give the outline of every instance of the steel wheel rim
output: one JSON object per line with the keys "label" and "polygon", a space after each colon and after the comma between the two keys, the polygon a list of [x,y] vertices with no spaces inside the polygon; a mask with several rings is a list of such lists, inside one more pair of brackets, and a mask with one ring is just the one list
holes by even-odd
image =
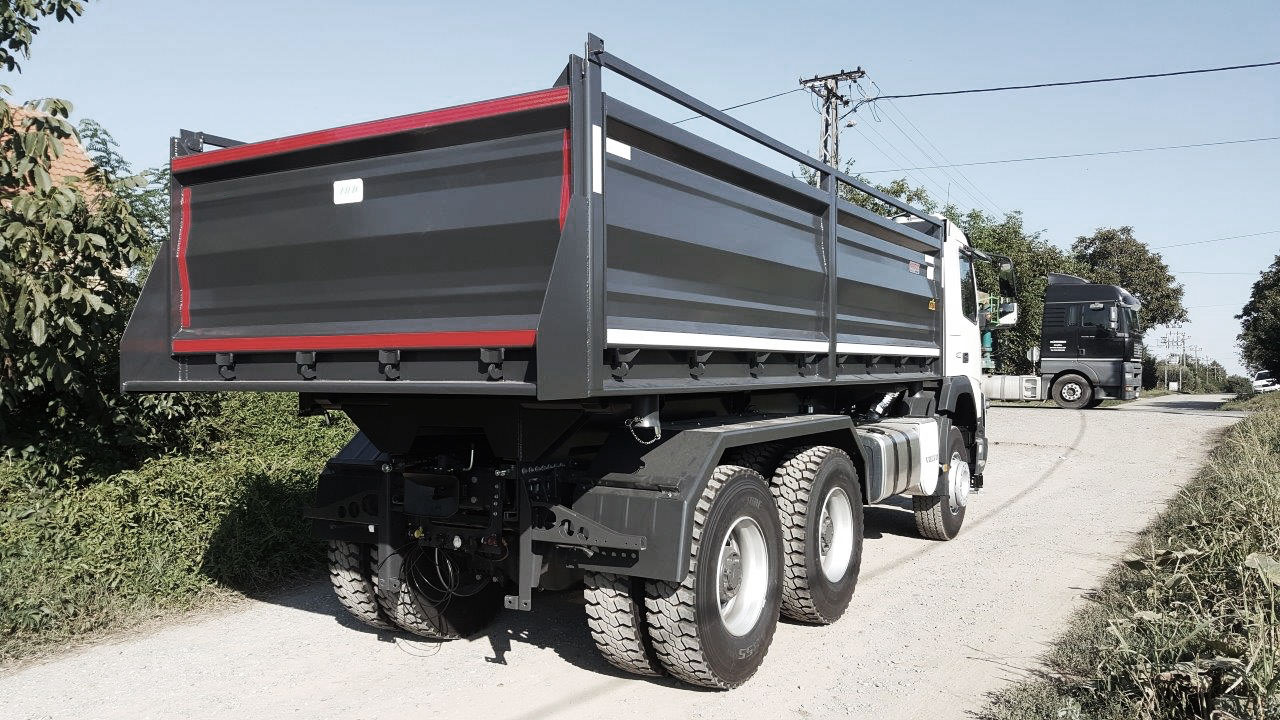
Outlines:
{"label": "steel wheel rim", "polygon": [[845,576],[851,563],[854,540],[852,503],[843,488],[837,487],[828,492],[823,502],[818,528],[818,541],[817,545],[820,567],[825,578],[832,583],[838,582]]}
{"label": "steel wheel rim", "polygon": [[752,518],[743,516],[734,521],[719,546],[716,567],[716,598],[722,624],[729,633],[735,636],[744,636],[755,626],[764,609],[768,587],[769,569],[768,549],[764,534],[760,527]]}
{"label": "steel wheel rim", "polygon": [[963,459],[959,452],[953,452],[950,462],[949,477],[949,500],[950,508],[953,513],[967,505],[967,499],[970,491],[971,475],[969,463]]}
{"label": "steel wheel rim", "polygon": [[1081,386],[1077,383],[1072,382],[1063,386],[1062,393],[1063,399],[1069,402],[1073,402],[1079,399],[1083,394]]}

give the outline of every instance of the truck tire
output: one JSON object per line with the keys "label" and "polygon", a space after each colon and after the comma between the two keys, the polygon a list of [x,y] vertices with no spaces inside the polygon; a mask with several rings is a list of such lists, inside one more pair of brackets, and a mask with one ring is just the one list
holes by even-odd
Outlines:
{"label": "truck tire", "polygon": [[960,430],[952,425],[949,435],[947,458],[947,469],[938,482],[945,484],[947,491],[945,495],[913,496],[913,508],[918,531],[923,537],[934,540],[952,540],[959,532],[964,519],[970,479],[969,453]]}
{"label": "truck tire", "polygon": [[856,469],[846,452],[835,447],[817,446],[794,450],[786,456],[773,475],[771,487],[779,512],[784,552],[781,613],[793,619],[816,624],[830,624],[840,618],[851,601],[860,571],[864,529],[862,495]]}
{"label": "truck tire", "polygon": [[442,641],[469,637],[488,627],[501,609],[504,595],[504,589],[497,583],[487,581],[478,589],[432,596],[418,587],[421,578],[427,573],[435,572],[436,564],[432,557],[439,557],[431,549],[409,554],[401,565],[399,592],[396,597],[388,597],[380,585],[376,586],[380,608],[400,629],[426,639]]}
{"label": "truck tire", "polygon": [[782,545],[778,516],[767,484],[759,473],[741,466],[722,465],[715,468],[697,503],[691,535],[689,571],[681,582],[646,581],[646,616],[650,639],[658,659],[670,674],[692,684],[721,690],[739,686],[756,673],[770,645],[778,622],[782,574]]}
{"label": "truck tire", "polygon": [[771,442],[735,448],[726,453],[722,464],[742,466],[754,470],[766,479],[772,477],[786,448],[782,443]]}
{"label": "truck tire", "polygon": [[630,577],[609,573],[589,572],[584,575],[587,622],[593,640],[603,658],[615,667],[634,674],[645,676],[661,676],[664,669],[652,649],[645,622],[644,598],[642,581],[637,581]]}
{"label": "truck tire", "polygon": [[1105,398],[1093,397],[1085,407],[1085,409],[1092,409],[1100,406],[1105,400]]}
{"label": "truck tire", "polygon": [[395,630],[397,625],[381,610],[376,593],[376,580],[372,571],[373,545],[369,544],[333,540],[328,543],[329,576],[335,593],[341,605],[354,617],[362,623],[381,630]]}
{"label": "truck tire", "polygon": [[1052,385],[1051,394],[1053,401],[1060,407],[1066,409],[1084,409],[1092,399],[1093,391],[1091,384],[1082,376],[1075,374],[1065,374],[1057,379]]}

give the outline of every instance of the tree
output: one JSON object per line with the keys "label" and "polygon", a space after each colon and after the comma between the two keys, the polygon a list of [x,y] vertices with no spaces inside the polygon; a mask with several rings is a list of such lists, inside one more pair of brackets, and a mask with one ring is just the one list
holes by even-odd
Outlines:
{"label": "tree", "polygon": [[[101,127],[95,154],[101,165],[80,178],[53,177],[52,166],[76,136],[69,119],[71,104],[51,98],[19,107],[9,101],[9,89],[0,86],[0,259],[0,457],[33,459],[31,477],[76,479],[164,447],[178,447],[190,441],[186,422],[212,404],[206,401],[195,403],[176,395],[122,396],[117,389],[119,340],[138,293],[135,268],[154,246],[159,225],[147,226],[138,218],[160,208],[147,205],[154,197],[128,192],[127,166],[114,150],[114,143]],[[65,20],[81,13],[78,3],[0,0],[0,26],[20,29],[6,41],[7,52],[27,56],[36,21],[47,14]]]}
{"label": "tree", "polygon": [[167,168],[151,168],[136,174],[131,164],[120,154],[118,144],[109,131],[92,119],[83,119],[77,129],[81,143],[112,193],[124,199],[143,231],[150,239],[150,247],[145,249],[134,268],[135,278],[140,286],[145,280],[159,247],[168,239],[170,214],[169,173]]}
{"label": "tree", "polygon": [[1275,374],[1280,374],[1280,255],[1277,255],[1270,267],[1262,272],[1258,280],[1253,284],[1249,299],[1236,319],[1241,320],[1242,329],[1237,338],[1243,362],[1252,369],[1270,371]]}
{"label": "tree", "polygon": [[[1027,355],[1028,350],[1039,347],[1045,295],[1049,273],[1076,273],[1080,271],[1073,258],[1041,237],[1040,232],[1028,233],[1025,229],[1021,212],[1008,213],[1000,222],[974,209],[961,219],[960,224],[972,244],[981,250],[1009,257],[1013,262],[1019,283],[1016,300],[1019,306],[1018,323],[1013,327],[1002,330],[993,335],[993,357],[998,371],[1009,373],[1026,373],[1033,371],[1034,365]],[[993,287],[995,282],[984,280],[984,287]]]}
{"label": "tree", "polygon": [[1078,237],[1071,249],[1074,258],[1093,282],[1117,285],[1126,289],[1141,301],[1143,324],[1148,327],[1186,320],[1188,315],[1182,304],[1183,286],[1177,282],[1159,254],[1154,253],[1142,242],[1135,238],[1131,227],[1124,226],[1117,228],[1100,228],[1092,235]]}
{"label": "tree", "polygon": [[21,68],[17,55],[29,60],[31,44],[39,30],[37,21],[51,15],[58,21],[72,22],[83,13],[83,4],[74,0],[0,0],[0,38],[5,38],[0,44],[0,63],[7,71],[20,72]]}

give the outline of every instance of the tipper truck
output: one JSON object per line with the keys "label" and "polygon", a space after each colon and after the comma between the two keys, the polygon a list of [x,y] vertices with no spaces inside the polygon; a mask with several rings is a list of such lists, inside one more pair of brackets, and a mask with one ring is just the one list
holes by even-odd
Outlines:
{"label": "tipper truck", "polygon": [[1074,275],[1050,273],[1045,293],[1040,345],[1029,353],[1029,359],[1036,363],[1036,374],[1023,376],[991,375],[984,380],[985,395],[992,400],[1041,401],[1049,399],[1063,409],[1087,409],[1096,407],[1109,398],[1129,400],[1138,398],[1142,383],[1142,329],[1139,317],[1141,302],[1120,286],[1093,283]]}
{"label": "tipper truck", "polygon": [[[121,344],[123,391],[298,392],[301,414],[344,412],[360,431],[323,469],[310,517],[329,550],[334,588],[344,607],[365,624],[443,640],[480,633],[501,609],[531,611],[535,590],[584,586],[587,625],[604,658],[623,670],[722,689],[740,685],[760,667],[781,613],[807,623],[832,623],[846,611],[859,576],[865,505],[906,493],[922,535],[940,541],[956,537],[987,462],[975,263],[986,262],[952,223],[907,205],[717,110],[619,58],[591,35],[582,57],[572,56],[551,89],[247,145],[187,130],[172,140],[172,238],[156,259]],[[817,187],[761,164],[603,93],[606,69],[817,173]],[[840,198],[847,185],[893,206],[901,216],[887,219]]]}

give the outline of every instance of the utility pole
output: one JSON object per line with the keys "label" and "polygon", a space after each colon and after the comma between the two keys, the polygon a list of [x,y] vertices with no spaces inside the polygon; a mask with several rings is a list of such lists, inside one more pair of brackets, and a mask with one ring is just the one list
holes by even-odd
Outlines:
{"label": "utility pole", "polygon": [[856,81],[867,74],[859,67],[852,71],[842,70],[838,73],[799,80],[800,84],[814,93],[822,101],[823,111],[823,120],[820,141],[820,160],[839,170],[839,137],[841,116],[840,110],[850,104],[850,99],[841,93],[839,85],[843,82]]}
{"label": "utility pole", "polygon": [[[1170,349],[1178,351],[1178,374],[1179,392],[1184,391],[1183,376],[1183,369],[1186,363],[1187,341],[1186,333],[1181,330],[1181,325],[1173,325],[1171,331],[1161,339],[1161,345]],[[1166,379],[1166,387],[1168,387],[1168,383]]]}

